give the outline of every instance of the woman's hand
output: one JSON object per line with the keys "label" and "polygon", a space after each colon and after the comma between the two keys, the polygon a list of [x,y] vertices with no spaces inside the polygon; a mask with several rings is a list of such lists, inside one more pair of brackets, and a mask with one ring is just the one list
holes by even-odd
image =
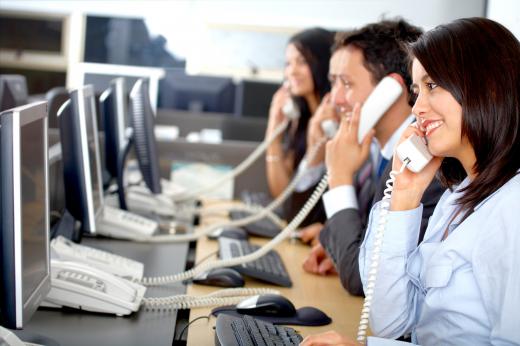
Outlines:
{"label": "woman's hand", "polygon": [[359,343],[348,339],[345,337],[334,331],[330,331],[323,333],[309,336],[304,339],[300,345],[301,346],[323,346],[327,345],[346,346],[359,346]]}
{"label": "woman's hand", "polygon": [[268,127],[268,132],[272,131],[279,125],[284,121],[285,117],[283,113],[282,109],[286,102],[290,99],[290,95],[289,91],[286,87],[282,86],[277,90],[273,96],[271,103],[269,112]]}
{"label": "woman's hand", "polygon": [[[391,206],[391,210],[408,210],[416,208],[420,204],[423,194],[433,179],[442,162],[442,158],[438,157],[434,157],[419,173],[415,173],[407,169],[397,176],[393,186]],[[399,144],[414,134],[420,137],[424,137],[424,133],[417,127],[416,122],[407,128],[403,133],[399,141]],[[392,165],[392,170],[399,171],[403,164],[395,154]]]}

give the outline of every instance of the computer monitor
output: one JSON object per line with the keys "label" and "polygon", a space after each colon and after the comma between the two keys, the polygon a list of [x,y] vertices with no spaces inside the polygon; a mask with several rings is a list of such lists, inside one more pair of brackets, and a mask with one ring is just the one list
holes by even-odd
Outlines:
{"label": "computer monitor", "polygon": [[54,87],[48,91],[45,95],[45,99],[47,100],[48,104],[48,120],[49,128],[55,129],[59,129],[59,124],[57,116],[58,109],[69,99],[69,91],[64,87]]}
{"label": "computer monitor", "polygon": [[26,104],[28,97],[27,85],[25,77],[21,75],[0,75],[0,111],[8,110],[9,109]]}
{"label": "computer monitor", "polygon": [[246,116],[265,118],[267,119],[272,98],[274,94],[279,88],[281,84],[271,82],[251,80],[241,80],[237,85],[235,109],[235,114],[238,116]]}
{"label": "computer monitor", "polygon": [[37,102],[9,110],[0,114],[0,201],[0,324],[10,329],[19,329],[23,327],[50,290],[49,233],[48,161],[47,122],[47,106],[45,102]]}
{"label": "computer monitor", "polygon": [[152,109],[155,111],[157,107],[158,94],[159,88],[159,80],[165,76],[165,68],[120,65],[95,63],[78,63],[71,68],[70,77],[70,81],[67,87],[74,88],[79,88],[84,85],[93,85],[95,91],[98,95],[104,91],[112,79],[119,77],[124,77],[127,82],[131,85],[141,78],[147,78],[149,81],[149,98],[151,102]]}
{"label": "computer monitor", "polygon": [[153,194],[161,194],[160,171],[156,140],[154,131],[155,123],[155,117],[150,104],[148,89],[148,82],[144,79],[139,79],[133,87],[130,93],[130,101],[129,105],[131,117],[132,137],[132,142],[135,147],[135,152],[142,177],[146,185]]}
{"label": "computer monitor", "polygon": [[125,78],[118,78],[111,81],[109,87],[100,95],[100,106],[101,118],[104,124],[105,143],[105,168],[112,178],[117,178],[118,172],[123,167],[120,167],[120,157],[123,153],[127,144],[126,132],[127,124],[127,96],[125,82]]}
{"label": "computer monitor", "polygon": [[159,107],[172,109],[185,110],[196,112],[207,112],[234,113],[235,101],[235,85],[232,79],[226,77],[204,76],[200,75],[196,76],[191,76],[186,74],[182,71],[168,71],[164,79],[160,81]]}
{"label": "computer monitor", "polygon": [[[97,126],[95,111],[95,100],[93,87],[88,85],[70,92],[70,100],[66,101],[58,112],[60,127],[60,133],[64,179],[66,208],[75,219],[81,221],[81,232],[96,234],[96,220],[103,209],[103,198]],[[77,241],[80,239],[72,239]]]}

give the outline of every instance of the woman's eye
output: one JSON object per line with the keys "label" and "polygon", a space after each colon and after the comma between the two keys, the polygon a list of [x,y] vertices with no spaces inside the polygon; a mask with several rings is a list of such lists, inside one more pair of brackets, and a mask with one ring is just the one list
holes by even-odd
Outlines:
{"label": "woman's eye", "polygon": [[436,83],[432,82],[428,82],[427,84],[426,82],[426,86],[427,86],[429,90],[433,90],[434,89],[438,86]]}

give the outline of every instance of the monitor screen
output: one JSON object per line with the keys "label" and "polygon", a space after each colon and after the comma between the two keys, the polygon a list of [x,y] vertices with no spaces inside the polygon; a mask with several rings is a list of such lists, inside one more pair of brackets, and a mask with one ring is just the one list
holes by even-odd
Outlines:
{"label": "monitor screen", "polygon": [[258,117],[267,119],[272,98],[275,92],[280,88],[280,84],[271,82],[250,80],[241,80],[237,87],[235,114],[239,116],[245,116]]}
{"label": "monitor screen", "polygon": [[193,111],[194,112],[207,112],[234,113],[235,101],[235,86],[231,78],[210,76],[193,76],[185,74],[183,71],[168,71],[166,77],[160,82],[159,105],[160,108],[166,108]]}
{"label": "monitor screen", "polygon": [[25,77],[20,75],[0,75],[0,111],[7,110],[19,106],[23,105],[27,102],[28,96],[27,85]]}
{"label": "monitor screen", "polygon": [[0,281],[0,322],[10,328],[22,328],[50,289],[49,240],[48,166],[47,117],[46,103],[38,102],[0,114],[0,153],[2,157],[0,191],[1,206],[0,253],[2,267],[0,271],[2,277]]}
{"label": "monitor screen", "polygon": [[75,219],[81,222],[83,232],[96,233],[96,218],[102,211],[103,201],[99,150],[94,93],[92,86],[85,86],[70,92],[70,100],[65,102],[58,112],[60,127],[60,136],[64,177],[66,208]]}
{"label": "monitor screen", "polygon": [[153,194],[161,194],[160,175],[160,171],[156,140],[154,131],[155,123],[155,117],[150,104],[147,81],[143,79],[139,79],[133,87],[130,93],[130,101],[131,121],[133,133],[132,138],[135,148],[136,155],[141,174],[147,186]]}

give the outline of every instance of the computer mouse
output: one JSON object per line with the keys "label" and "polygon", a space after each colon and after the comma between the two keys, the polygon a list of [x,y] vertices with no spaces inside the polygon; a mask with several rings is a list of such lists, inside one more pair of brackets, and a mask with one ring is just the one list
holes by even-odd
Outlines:
{"label": "computer mouse", "polygon": [[234,227],[232,228],[224,228],[220,234],[220,237],[224,237],[229,238],[241,240],[246,240],[248,239],[248,235],[247,231],[241,228]]}
{"label": "computer mouse", "polygon": [[270,316],[292,316],[296,314],[296,310],[291,301],[281,295],[269,294],[262,295],[259,295],[248,298],[240,302],[236,307],[237,312],[242,314]]}
{"label": "computer mouse", "polygon": [[216,268],[202,274],[192,279],[193,283],[204,285],[216,286],[223,287],[243,287],[245,283],[243,278],[240,273],[233,269],[229,268]]}

